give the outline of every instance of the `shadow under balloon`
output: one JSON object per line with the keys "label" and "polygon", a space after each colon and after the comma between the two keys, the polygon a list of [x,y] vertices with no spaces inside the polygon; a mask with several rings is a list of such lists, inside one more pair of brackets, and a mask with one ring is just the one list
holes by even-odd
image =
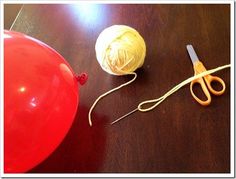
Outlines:
{"label": "shadow under balloon", "polygon": [[68,133],[62,142],[52,154],[46,159],[41,163],[29,171],[28,173],[91,173],[98,172],[103,164],[106,147],[107,130],[108,124],[109,126],[108,119],[104,116],[93,113],[94,122],[92,127],[89,126],[88,119],[88,113],[89,109],[83,106],[79,106],[78,110],[73,123]]}

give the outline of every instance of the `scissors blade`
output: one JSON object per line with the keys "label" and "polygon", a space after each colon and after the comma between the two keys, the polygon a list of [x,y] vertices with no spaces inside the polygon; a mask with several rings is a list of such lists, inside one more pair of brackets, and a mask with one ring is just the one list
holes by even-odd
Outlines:
{"label": "scissors blade", "polygon": [[187,45],[186,47],[190,57],[193,64],[198,61],[199,61],[199,59],[192,45]]}

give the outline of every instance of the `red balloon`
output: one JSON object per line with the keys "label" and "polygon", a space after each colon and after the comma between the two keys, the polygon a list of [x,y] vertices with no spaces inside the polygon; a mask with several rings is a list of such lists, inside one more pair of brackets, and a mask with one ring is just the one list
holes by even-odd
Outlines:
{"label": "red balloon", "polygon": [[77,108],[79,100],[79,96],[78,81],[82,81],[86,80],[86,75],[78,78],[64,58],[51,48],[42,42],[20,33],[9,31],[4,31],[4,173],[18,173],[25,172],[32,168],[41,162],[53,152],[63,139],[67,133],[73,121]]}

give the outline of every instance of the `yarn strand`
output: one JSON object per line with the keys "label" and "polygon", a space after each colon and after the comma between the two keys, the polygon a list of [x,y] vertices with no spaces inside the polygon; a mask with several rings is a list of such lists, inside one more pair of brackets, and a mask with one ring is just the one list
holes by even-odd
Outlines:
{"label": "yarn strand", "polygon": [[99,100],[103,99],[102,98],[115,91],[122,88],[123,87],[128,85],[134,81],[135,81],[136,77],[137,79],[137,74],[135,72],[131,72],[126,75],[134,75],[134,77],[129,81],[123,84],[121,84],[121,85],[110,90],[99,96],[95,101],[91,107],[89,111],[88,118],[90,127],[91,125],[92,127],[92,120],[91,116],[92,112]]}
{"label": "yarn strand", "polygon": [[[142,102],[138,105],[138,110],[142,112],[146,112],[152,110],[165,100],[166,98],[174,93],[187,84],[194,80],[199,78],[216,72],[230,67],[230,64],[222,66],[221,66],[214,69],[208,70],[204,72],[197,75],[191,77],[185,80],[179,84],[174,87],[162,96],[159,98],[151,100],[147,100]],[[156,103],[150,107],[146,108],[142,108],[143,105],[149,104],[152,103]]]}
{"label": "yarn strand", "polygon": [[[219,71],[224,70],[222,69],[228,68],[232,65],[228,64],[227,65],[221,66],[214,69],[208,70],[204,72],[197,75],[191,77],[185,80],[174,87],[162,96],[156,99],[148,100],[142,102],[138,104],[138,106],[134,111],[147,112],[152,110],[162,103],[165,99],[177,91],[181,88],[189,83],[194,80],[216,72]],[[111,123],[111,125],[112,125],[117,122],[121,120],[118,119],[123,119],[125,116],[129,116],[127,115],[132,112],[133,114],[133,111],[132,111],[128,113],[116,120]],[[155,103],[149,107],[145,108],[144,105],[153,104],[151,103]]]}

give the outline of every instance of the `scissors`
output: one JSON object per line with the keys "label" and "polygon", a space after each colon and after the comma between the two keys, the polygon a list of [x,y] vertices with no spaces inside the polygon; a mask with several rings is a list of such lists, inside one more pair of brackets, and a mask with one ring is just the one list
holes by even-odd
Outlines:
{"label": "scissors", "polygon": [[[204,106],[206,106],[210,104],[211,102],[211,97],[210,93],[211,93],[218,96],[223,94],[225,90],[225,85],[224,81],[220,78],[216,76],[208,75],[205,76],[194,80],[190,83],[190,90],[193,97],[197,102]],[[193,64],[194,71],[194,75],[196,75],[205,71],[206,71],[206,69],[202,63],[198,58],[194,50],[192,45],[188,45],[186,46],[190,57]],[[203,91],[207,98],[208,99],[204,101],[198,98],[193,91],[193,87],[195,83],[196,84],[199,83]],[[211,83],[214,81],[221,84],[222,88],[220,91],[214,90],[211,85]]]}

